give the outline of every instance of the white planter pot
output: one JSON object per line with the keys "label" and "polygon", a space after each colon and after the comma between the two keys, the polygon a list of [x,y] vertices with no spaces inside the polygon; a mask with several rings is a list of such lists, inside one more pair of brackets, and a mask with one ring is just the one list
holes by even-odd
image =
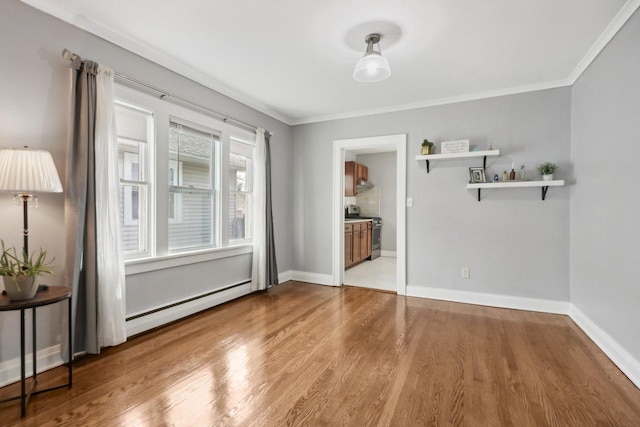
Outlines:
{"label": "white planter pot", "polygon": [[548,174],[546,175],[542,175],[543,182],[544,181],[552,181],[553,179],[553,174]]}
{"label": "white planter pot", "polygon": [[35,276],[29,275],[24,275],[22,276],[3,276],[4,288],[10,299],[14,301],[25,300],[32,298],[36,295],[37,287],[35,283]]}

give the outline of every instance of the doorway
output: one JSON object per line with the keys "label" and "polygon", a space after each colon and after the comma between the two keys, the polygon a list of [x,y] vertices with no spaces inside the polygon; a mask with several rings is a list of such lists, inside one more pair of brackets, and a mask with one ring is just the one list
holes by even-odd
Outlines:
{"label": "doorway", "polygon": [[400,295],[406,295],[406,209],[405,205],[406,195],[406,134],[335,140],[333,146],[333,224],[332,231],[333,261],[333,286],[341,286],[344,282],[345,273],[344,264],[344,180],[345,172],[344,163],[348,152],[353,154],[396,152],[396,198],[395,202],[396,212],[396,254],[395,291]]}

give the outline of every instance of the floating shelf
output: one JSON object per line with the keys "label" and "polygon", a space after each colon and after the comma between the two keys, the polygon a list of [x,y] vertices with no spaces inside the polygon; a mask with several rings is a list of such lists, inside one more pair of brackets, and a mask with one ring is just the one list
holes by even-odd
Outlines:
{"label": "floating shelf", "polygon": [[484,151],[473,151],[460,153],[444,154],[440,154],[420,155],[416,156],[416,161],[426,160],[427,173],[431,172],[430,171],[430,161],[434,160],[457,159],[464,158],[483,157],[483,167],[486,168],[486,156],[499,156],[501,150],[486,150]]}
{"label": "floating shelf", "polygon": [[542,200],[545,200],[546,194],[549,187],[565,186],[565,180],[554,180],[550,181],[508,181],[485,183],[471,183],[467,184],[467,189],[478,189],[478,201],[481,201],[481,189],[515,188],[532,187],[541,187],[542,191]]}

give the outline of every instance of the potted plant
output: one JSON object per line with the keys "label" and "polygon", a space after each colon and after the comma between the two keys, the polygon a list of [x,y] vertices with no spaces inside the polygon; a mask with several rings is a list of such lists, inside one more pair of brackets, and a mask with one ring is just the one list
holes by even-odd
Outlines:
{"label": "potted plant", "polygon": [[427,140],[429,139],[425,139],[422,143],[422,155],[424,155],[435,154],[435,150],[434,143],[429,141]]}
{"label": "potted plant", "polygon": [[2,247],[2,254],[0,257],[0,276],[3,276],[4,286],[6,292],[10,299],[15,301],[29,299],[35,295],[37,288],[35,281],[36,276],[53,273],[50,266],[54,259],[47,260],[47,253],[43,250],[35,251],[30,255],[24,250],[21,257],[18,256],[15,247],[5,248],[4,242],[0,240]]}
{"label": "potted plant", "polygon": [[558,169],[558,166],[553,163],[549,162],[545,162],[537,167],[537,171],[541,174],[544,181],[549,181],[553,180],[553,175],[554,171]]}

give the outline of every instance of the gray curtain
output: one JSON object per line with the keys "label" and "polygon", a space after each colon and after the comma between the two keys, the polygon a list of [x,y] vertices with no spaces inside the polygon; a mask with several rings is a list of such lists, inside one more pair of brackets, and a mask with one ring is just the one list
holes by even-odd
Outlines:
{"label": "gray curtain", "polygon": [[269,132],[265,132],[265,136],[266,188],[266,234],[265,238],[266,242],[266,287],[276,286],[279,283],[278,276],[273,225],[272,204],[271,183],[271,167],[270,144],[270,138],[271,136]]}
{"label": "gray curtain", "polygon": [[99,64],[91,61],[83,61],[78,57],[74,57],[73,64],[75,69],[73,73],[73,134],[68,143],[67,152],[65,197],[66,255],[66,285],[73,289],[72,322],[74,332],[73,347],[73,354],[80,352],[99,353],[97,330],[97,274],[95,188],[95,165],[94,142],[96,114],[96,76]]}

